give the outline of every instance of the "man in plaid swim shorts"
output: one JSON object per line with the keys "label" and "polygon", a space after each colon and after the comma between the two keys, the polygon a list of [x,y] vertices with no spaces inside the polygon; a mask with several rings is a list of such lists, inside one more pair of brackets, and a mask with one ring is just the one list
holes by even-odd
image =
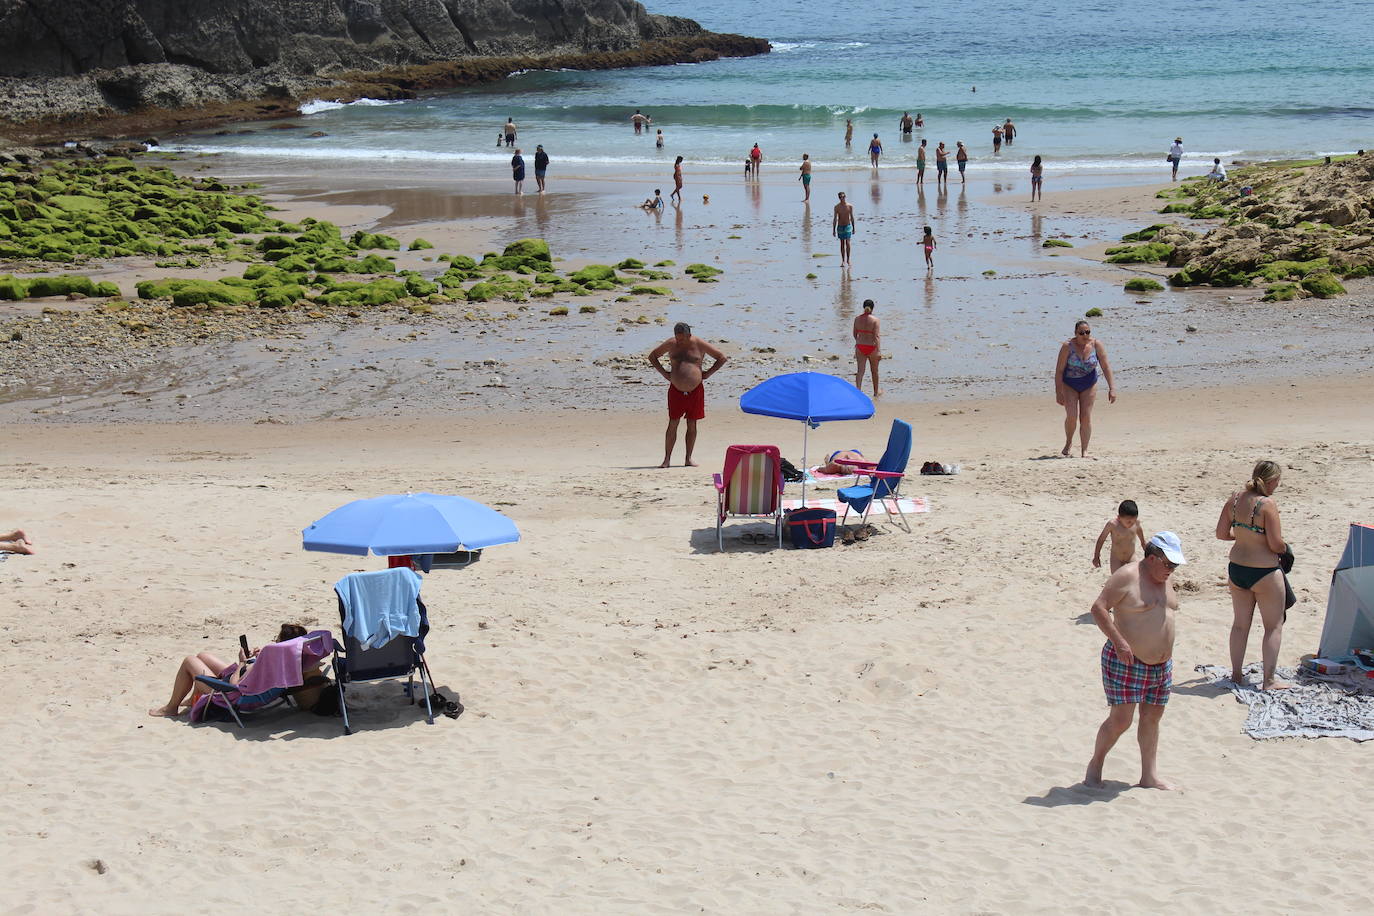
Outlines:
{"label": "man in plaid swim shorts", "polygon": [[1094,751],[1084,781],[1087,786],[1100,787],[1105,759],[1116,742],[1131,726],[1138,706],[1141,714],[1137,734],[1141,755],[1140,788],[1175,789],[1157,775],[1156,762],[1160,723],[1170,695],[1177,595],[1170,580],[1174,570],[1186,562],[1177,535],[1165,530],[1149,540],[1142,560],[1124,565],[1111,575],[1092,607],[1092,616],[1108,640],[1101,651],[1101,674],[1110,712],[1098,731]]}

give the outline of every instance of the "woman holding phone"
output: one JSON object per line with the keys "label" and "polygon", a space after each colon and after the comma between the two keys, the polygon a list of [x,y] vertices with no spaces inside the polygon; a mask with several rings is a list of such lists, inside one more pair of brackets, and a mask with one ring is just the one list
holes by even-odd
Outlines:
{"label": "woman holding phone", "polygon": [[[192,704],[199,695],[210,692],[209,688],[195,679],[200,676],[219,678],[234,683],[238,682],[260,650],[248,651],[246,637],[240,636],[239,663],[226,663],[211,653],[204,652],[186,656],[182,661],[174,680],[174,686],[168,703],[149,710],[149,715],[156,717],[175,717]],[[307,629],[295,624],[283,624],[275,641],[279,643],[307,635]],[[317,668],[315,672],[304,672],[307,679],[313,674],[319,673]]]}

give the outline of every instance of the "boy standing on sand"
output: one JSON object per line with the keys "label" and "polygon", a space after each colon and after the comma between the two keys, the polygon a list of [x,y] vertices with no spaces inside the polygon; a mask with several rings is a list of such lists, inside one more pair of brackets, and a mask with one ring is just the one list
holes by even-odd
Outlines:
{"label": "boy standing on sand", "polygon": [[1175,569],[1186,562],[1177,535],[1164,530],[1148,540],[1142,560],[1126,564],[1110,576],[1091,609],[1093,618],[1108,640],[1101,651],[1101,673],[1110,713],[1097,732],[1094,751],[1083,780],[1088,787],[1103,787],[1102,773],[1107,754],[1132,724],[1137,705],[1141,714],[1137,732],[1141,758],[1140,788],[1176,789],[1158,777],[1156,762],[1160,725],[1172,684],[1172,656],[1178,600],[1170,578]]}
{"label": "boy standing on sand", "polygon": [[1111,573],[1115,573],[1120,567],[1133,560],[1135,545],[1138,539],[1142,549],[1146,546],[1142,528],[1139,523],[1137,504],[1131,500],[1125,500],[1120,503],[1117,516],[1107,521],[1095,544],[1093,556],[1093,568],[1101,568],[1100,553],[1106,539],[1110,536],[1112,544],[1109,559]]}
{"label": "boy standing on sand", "polygon": [[855,227],[854,207],[846,201],[846,196],[844,192],[838,192],[838,202],[834,208],[832,218],[832,232],[840,241],[841,267],[850,266],[851,252],[851,241]]}
{"label": "boy standing on sand", "polygon": [[[669,382],[668,395],[668,424],[665,435],[665,456],[660,468],[669,467],[680,418],[685,416],[687,420],[685,443],[685,466],[697,466],[692,457],[697,435],[697,422],[705,417],[704,400],[704,381],[716,372],[727,361],[727,357],[716,348],[692,334],[690,325],[679,321],[674,328],[674,336],[658,346],[648,356],[649,363]],[[713,365],[704,371],[701,366],[705,356],[713,357]],[[659,360],[666,354],[670,357],[671,370],[665,369]]]}

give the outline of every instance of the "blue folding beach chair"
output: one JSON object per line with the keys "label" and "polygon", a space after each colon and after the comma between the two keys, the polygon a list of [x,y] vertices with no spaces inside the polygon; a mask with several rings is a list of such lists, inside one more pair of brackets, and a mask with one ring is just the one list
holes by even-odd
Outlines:
{"label": "blue folding beach chair", "polygon": [[[839,520],[842,525],[851,508],[861,516],[861,521],[866,523],[874,501],[881,501],[890,518],[900,518],[902,527],[910,534],[911,528],[900,506],[900,489],[912,448],[912,429],[909,423],[894,419],[886,449],[878,462],[846,461],[840,462],[853,470],[857,474],[855,484],[838,490],[837,497],[845,506],[844,516]],[[858,482],[866,477],[867,483]]]}
{"label": "blue folding beach chair", "polygon": [[359,682],[407,677],[406,692],[412,704],[416,703],[414,676],[419,673],[423,690],[427,724],[435,724],[432,704],[433,684],[424,656],[424,639],[429,630],[427,608],[416,591],[413,608],[371,608],[370,614],[392,615],[397,619],[407,618],[411,610],[419,611],[415,635],[394,634],[379,644],[370,629],[368,616],[350,612],[346,604],[347,583],[360,577],[385,577],[416,576],[410,569],[396,569],[351,574],[336,584],[335,589],[343,631],[343,643],[334,642],[333,668],[338,687],[345,734],[351,734],[347,697],[347,686]]}

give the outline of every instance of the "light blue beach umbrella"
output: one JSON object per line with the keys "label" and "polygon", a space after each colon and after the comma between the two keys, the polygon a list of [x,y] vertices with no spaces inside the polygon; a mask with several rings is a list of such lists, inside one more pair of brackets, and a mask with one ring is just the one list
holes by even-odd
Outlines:
{"label": "light blue beach umbrella", "polygon": [[480,503],[459,496],[416,493],[401,495],[389,495],[353,501],[331,512],[302,531],[304,550],[367,556],[368,552],[380,556],[450,553],[462,550],[473,551],[496,545],[517,542],[520,536],[515,523],[502,514]]}
{"label": "light blue beach umbrella", "polygon": [[[807,473],[807,437],[810,429],[823,422],[872,418],[875,410],[872,400],[847,380],[819,373],[801,372],[778,376],[756,385],[741,396],[740,405],[743,412],[804,422],[803,475]],[[801,505],[805,507],[805,476],[803,476]]]}

